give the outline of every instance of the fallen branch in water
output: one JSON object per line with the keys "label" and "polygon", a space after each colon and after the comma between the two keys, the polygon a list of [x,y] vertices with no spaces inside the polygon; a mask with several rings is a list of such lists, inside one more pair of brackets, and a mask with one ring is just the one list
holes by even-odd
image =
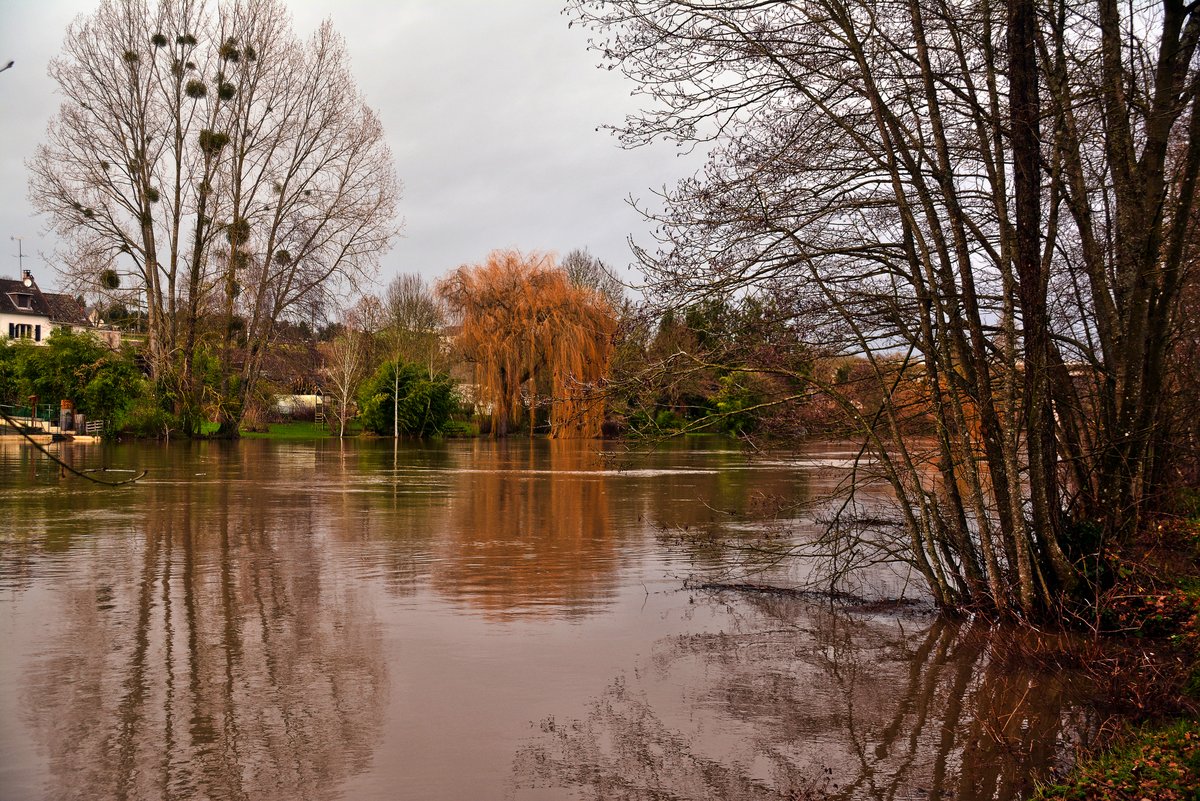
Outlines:
{"label": "fallen branch in water", "polygon": [[921,601],[903,598],[875,599],[838,590],[820,590],[804,589],[749,583],[706,582],[701,584],[685,584],[685,588],[690,589],[715,592],[733,592],[812,600],[834,600],[853,606],[873,608],[894,608],[923,606]]}
{"label": "fallen branch in water", "polygon": [[30,444],[47,457],[59,465],[62,469],[79,477],[97,484],[113,487],[135,482],[147,474],[147,470],[141,470],[131,478],[115,481],[107,481],[101,480],[89,474],[95,472],[128,472],[115,470],[111,471],[107,468],[95,468],[84,471],[79,470],[71,466],[45,448],[42,444],[37,442],[25,429],[25,427],[9,416],[6,412],[0,411],[0,415],[7,424],[19,432]]}

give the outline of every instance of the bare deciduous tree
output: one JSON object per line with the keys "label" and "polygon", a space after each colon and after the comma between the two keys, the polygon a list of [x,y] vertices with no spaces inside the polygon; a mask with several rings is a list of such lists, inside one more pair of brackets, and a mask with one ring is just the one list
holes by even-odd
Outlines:
{"label": "bare deciduous tree", "polygon": [[[230,0],[226,2],[107,0],[98,11],[69,28],[62,55],[50,67],[66,98],[31,164],[31,196],[64,239],[64,272],[76,285],[87,285],[109,268],[128,278],[144,299],[149,323],[149,356],[155,377],[169,385],[193,426],[202,394],[193,365],[200,350],[219,352],[223,370],[219,386],[209,387],[225,434],[235,434],[246,399],[252,395],[278,323],[370,273],[393,236],[398,185],[379,121],[356,91],[341,38],[327,22],[305,43],[292,33],[285,7],[277,0]],[[235,327],[245,332],[245,351],[236,352]]]}
{"label": "bare deciduous tree", "polygon": [[[1128,9],[1111,0],[946,3],[942,0],[803,0],[774,3],[574,0],[570,12],[601,33],[594,47],[638,83],[647,107],[616,130],[629,146],[660,137],[712,147],[704,172],[666,195],[659,248],[639,252],[662,304],[754,291],[789,303],[813,353],[860,358],[868,365],[884,404],[866,413],[819,375],[788,374],[826,392],[859,427],[876,465],[897,496],[895,539],[878,529],[870,535],[884,553],[902,554],[926,580],[937,603],[1028,615],[1054,611],[1080,578],[1080,560],[1096,547],[1079,534],[1093,524],[1111,538],[1129,534],[1151,498],[1164,365],[1190,234],[1200,151],[1197,59],[1200,7],[1175,0]],[[931,444],[905,436],[905,409],[890,400],[899,386],[919,386],[935,425]]]}
{"label": "bare deciduous tree", "polygon": [[343,331],[328,342],[321,343],[319,347],[322,360],[321,372],[329,387],[335,404],[334,413],[338,422],[338,437],[344,437],[347,422],[354,417],[351,413],[357,391],[370,366],[369,334],[358,328],[355,322],[350,322]]}
{"label": "bare deciduous tree", "polygon": [[423,278],[415,274],[400,274],[389,283],[383,298],[384,332],[396,357],[427,367],[432,378],[442,354],[441,338],[446,319],[446,312],[441,300]]}
{"label": "bare deciduous tree", "polygon": [[626,300],[623,286],[609,266],[589,253],[587,249],[574,249],[561,259],[559,267],[566,273],[568,279],[573,285],[596,292],[602,296],[614,310],[619,310],[626,304]]}

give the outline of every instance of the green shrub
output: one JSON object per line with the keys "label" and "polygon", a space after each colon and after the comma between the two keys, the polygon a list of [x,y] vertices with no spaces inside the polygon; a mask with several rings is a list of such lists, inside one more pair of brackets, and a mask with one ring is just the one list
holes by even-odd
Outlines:
{"label": "green shrub", "polygon": [[748,373],[732,373],[718,378],[719,391],[714,397],[718,419],[718,429],[724,432],[737,435],[754,432],[758,425],[757,409],[753,409],[765,400],[760,378]]}
{"label": "green shrub", "polygon": [[[444,375],[438,375],[431,379],[423,368],[416,365],[390,362],[385,364],[369,379],[364,383],[359,392],[360,422],[364,429],[380,435],[390,436],[393,432],[393,408],[395,407],[400,433],[409,436],[427,437],[440,434],[448,423],[457,403],[450,379]],[[393,394],[399,403],[393,404]]]}
{"label": "green shrub", "polygon": [[451,420],[442,427],[441,435],[447,438],[467,438],[479,435],[479,427],[471,423]]}
{"label": "green shrub", "polygon": [[77,409],[92,420],[103,420],[110,431],[139,398],[149,393],[149,388],[130,352],[115,353],[90,333],[76,333],[66,329],[55,330],[43,346],[21,341],[0,350],[0,401],[21,405],[31,395],[36,395],[41,403],[56,404],[62,400],[73,400]]}
{"label": "green shrub", "polygon": [[680,415],[673,410],[663,409],[656,414],[654,423],[654,427],[663,431],[675,431],[682,430],[687,424],[686,420]]}

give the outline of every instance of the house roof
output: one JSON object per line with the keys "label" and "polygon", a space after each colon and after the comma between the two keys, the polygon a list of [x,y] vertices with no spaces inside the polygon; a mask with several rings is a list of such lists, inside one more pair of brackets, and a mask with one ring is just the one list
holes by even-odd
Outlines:
{"label": "house roof", "polygon": [[[26,287],[21,280],[0,278],[0,313],[23,315],[33,315],[50,317],[50,311],[44,295],[37,287],[35,282],[31,287]],[[19,307],[16,302],[16,298],[20,295],[31,295],[30,306],[27,308]]]}
{"label": "house roof", "polygon": [[[87,325],[85,306],[78,300],[67,294],[43,292],[34,281],[29,287],[25,286],[22,280],[4,278],[0,278],[0,313],[47,317],[51,322],[74,325]],[[17,306],[17,297],[25,294],[31,298],[28,307]]]}
{"label": "house roof", "polygon": [[58,323],[64,323],[74,325],[84,325],[88,324],[86,309],[83,303],[71,295],[56,293],[41,293],[48,308],[50,321]]}

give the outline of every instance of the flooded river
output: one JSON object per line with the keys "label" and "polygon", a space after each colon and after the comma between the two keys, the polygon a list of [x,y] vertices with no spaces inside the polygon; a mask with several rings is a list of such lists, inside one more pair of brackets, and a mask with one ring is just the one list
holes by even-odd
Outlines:
{"label": "flooded river", "polygon": [[721,441],[678,445],[648,455],[602,458],[600,443],[517,441],[393,445],[389,442],[267,442],[64,446],[74,466],[150,470],[136,485],[111,490],[61,476],[53,465],[17,443],[0,444],[0,799],[784,799],[812,797],[906,799],[1016,799],[1089,728],[1073,678],[1005,658],[983,633],[910,610],[834,609],[820,601],[684,589],[684,579],[698,569],[721,572],[734,556],[703,544],[705,533],[743,521],[764,498],[799,499],[788,536],[802,537],[815,526],[806,516],[841,475],[847,452],[829,446],[806,453],[752,458]]}

